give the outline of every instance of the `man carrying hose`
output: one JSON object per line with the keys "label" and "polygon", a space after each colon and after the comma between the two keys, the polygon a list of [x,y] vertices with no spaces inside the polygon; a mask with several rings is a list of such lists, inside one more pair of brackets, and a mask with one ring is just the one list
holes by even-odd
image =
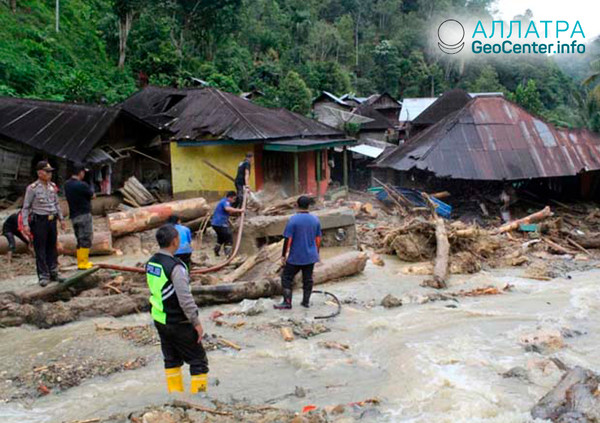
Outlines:
{"label": "man carrying hose", "polygon": [[229,220],[230,215],[243,213],[243,209],[233,207],[232,205],[236,200],[236,193],[232,191],[229,191],[224,198],[220,200],[215,209],[211,220],[211,224],[217,235],[217,243],[214,248],[214,252],[216,256],[220,255],[221,246],[224,246],[224,252],[227,257],[232,253],[233,237]]}
{"label": "man carrying hose", "polygon": [[188,269],[184,263],[174,256],[179,247],[180,242],[178,230],[172,224],[167,224],[158,229],[156,237],[160,250],[150,258],[146,266],[147,282],[151,292],[150,302],[152,316],[159,335],[164,361],[168,392],[183,392],[183,382],[182,367],[185,361],[190,367],[191,381],[190,392],[195,393],[207,391],[208,360],[201,342],[203,335],[203,328],[200,322],[198,309],[190,290]]}
{"label": "man carrying hose", "polygon": [[319,255],[322,233],[319,219],[308,212],[313,199],[306,196],[302,196],[297,200],[298,213],[291,217],[284,231],[284,244],[282,256],[282,262],[284,266],[282,277],[283,299],[282,303],[274,306],[275,309],[292,309],[292,295],[293,281],[296,274],[301,271],[303,283],[303,298],[301,305],[307,308],[310,307],[310,300],[313,284],[313,271],[315,263],[320,261]]}

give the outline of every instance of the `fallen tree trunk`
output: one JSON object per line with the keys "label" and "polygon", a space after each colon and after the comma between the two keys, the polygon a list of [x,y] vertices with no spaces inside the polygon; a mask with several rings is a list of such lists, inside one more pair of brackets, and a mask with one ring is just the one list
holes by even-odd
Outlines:
{"label": "fallen tree trunk", "polygon": [[208,204],[204,198],[196,198],[194,199],[182,200],[148,206],[117,213],[112,213],[108,215],[109,227],[113,236],[121,236],[136,232],[141,232],[158,227],[166,222],[171,215],[178,215],[183,222],[193,220],[205,215],[209,210]]}
{"label": "fallen tree trunk", "polygon": [[433,272],[433,278],[424,281],[423,285],[438,289],[442,289],[447,287],[448,272],[449,266],[449,254],[450,246],[443,218],[437,217],[435,222],[436,226],[435,230],[436,240],[436,254]]}
{"label": "fallen tree trunk", "polygon": [[98,266],[90,269],[78,272],[74,275],[70,276],[68,279],[61,283],[54,283],[48,286],[41,288],[37,288],[20,293],[15,294],[23,303],[29,303],[38,300],[48,301],[55,298],[57,294],[61,293],[68,288],[80,282],[82,282],[89,276],[99,270]]}
{"label": "fallen tree trunk", "polygon": [[600,235],[597,235],[593,236],[583,236],[573,237],[573,240],[577,242],[581,247],[586,248],[596,249],[600,249]]}
{"label": "fallen tree trunk", "polygon": [[[281,285],[279,279],[274,278],[255,281],[211,286],[198,286],[192,288],[192,292],[198,304],[204,305],[222,303],[238,302],[244,299],[255,299],[277,295],[281,293]],[[368,257],[366,254],[358,252],[350,252],[335,257],[329,260],[324,261],[322,265],[316,265],[313,273],[314,285],[322,284],[337,279],[353,275],[362,272],[365,268]],[[301,274],[294,281],[295,286],[301,286]]]}
{"label": "fallen tree trunk", "polygon": [[553,214],[549,206],[547,206],[540,211],[525,217],[506,224],[497,229],[497,233],[501,234],[502,233],[509,232],[518,229],[521,224],[529,224],[538,222],[545,219],[549,217]]}
{"label": "fallen tree trunk", "polygon": [[[108,232],[100,232],[94,233],[93,244],[90,253],[93,255],[109,255],[113,253],[112,242],[112,235]],[[71,255],[75,255],[77,242],[74,234],[63,234],[58,237],[57,247],[59,254]],[[27,246],[22,241],[17,238],[16,240],[16,253],[27,253]],[[0,254],[4,254],[8,253],[8,244],[5,237],[0,237]]]}

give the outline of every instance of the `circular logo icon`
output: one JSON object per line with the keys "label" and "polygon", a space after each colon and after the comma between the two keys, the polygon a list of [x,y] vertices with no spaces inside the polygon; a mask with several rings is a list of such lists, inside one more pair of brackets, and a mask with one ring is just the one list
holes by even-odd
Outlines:
{"label": "circular logo icon", "polygon": [[464,47],[465,43],[463,42],[465,35],[465,31],[463,25],[458,21],[454,19],[448,19],[442,22],[438,28],[438,38],[439,40],[438,45],[441,51],[447,54],[458,54]]}

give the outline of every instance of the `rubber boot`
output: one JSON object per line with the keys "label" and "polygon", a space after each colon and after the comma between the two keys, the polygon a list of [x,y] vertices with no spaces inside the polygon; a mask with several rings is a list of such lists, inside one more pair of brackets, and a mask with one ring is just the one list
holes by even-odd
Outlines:
{"label": "rubber boot", "polygon": [[288,289],[284,289],[283,292],[283,298],[281,303],[279,304],[274,305],[274,308],[280,310],[285,310],[292,309],[292,290]]}
{"label": "rubber boot", "polygon": [[93,267],[93,263],[89,262],[89,255],[90,249],[88,248],[81,248],[77,250],[78,268],[78,269],[82,270],[86,270],[91,268]]}
{"label": "rubber boot", "polygon": [[184,392],[183,379],[182,371],[181,367],[175,368],[165,369],[165,373],[167,384],[167,388],[169,393],[176,392]]}
{"label": "rubber boot", "polygon": [[201,392],[206,392],[207,390],[208,380],[208,376],[205,372],[205,374],[193,375],[191,377],[190,389],[190,393],[195,394]]}
{"label": "rubber boot", "polygon": [[310,299],[312,291],[303,291],[303,299],[301,303],[302,306],[306,308],[310,308]]}
{"label": "rubber boot", "polygon": [[220,254],[221,245],[219,244],[215,245],[215,246],[213,250],[215,254],[216,257],[217,255],[217,258]]}
{"label": "rubber boot", "polygon": [[224,248],[224,253],[226,257],[229,257],[231,255],[232,251],[232,246],[230,245],[226,245]]}

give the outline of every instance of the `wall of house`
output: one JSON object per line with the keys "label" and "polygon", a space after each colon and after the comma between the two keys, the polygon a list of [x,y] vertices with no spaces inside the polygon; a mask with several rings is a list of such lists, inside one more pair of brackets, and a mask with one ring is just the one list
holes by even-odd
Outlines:
{"label": "wall of house", "polygon": [[[190,198],[196,196],[202,196],[212,201],[217,199],[230,190],[234,190],[234,185],[232,181],[218,173],[202,161],[207,160],[212,164],[235,178],[239,164],[244,158],[246,153],[254,150],[254,146],[246,144],[242,145],[198,146],[188,147],[180,146],[176,143],[170,143],[173,193],[176,198]],[[256,159],[251,174],[251,187],[255,190],[255,168],[261,164]]]}
{"label": "wall of house", "polygon": [[299,161],[300,185],[303,192],[313,195],[317,195],[316,166],[316,160],[317,154],[322,154],[321,164],[322,168],[320,186],[320,194],[323,195],[327,192],[330,176],[330,170],[327,162],[328,158],[327,154],[327,150],[319,150],[299,153]]}

